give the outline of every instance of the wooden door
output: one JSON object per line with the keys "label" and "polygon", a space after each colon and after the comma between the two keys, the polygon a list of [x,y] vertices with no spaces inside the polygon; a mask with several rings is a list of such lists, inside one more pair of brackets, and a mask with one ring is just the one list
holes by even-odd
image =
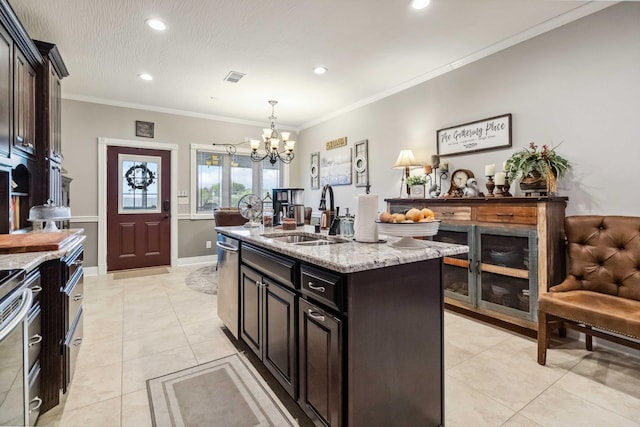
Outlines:
{"label": "wooden door", "polygon": [[324,425],[332,427],[339,427],[342,422],[342,364],[341,321],[303,299],[299,299],[299,369],[300,381],[299,402],[303,409],[313,417],[319,417]]}
{"label": "wooden door", "polygon": [[264,339],[263,362],[292,398],[296,399],[296,357],[295,334],[295,294],[288,290],[263,277],[263,281],[266,285],[264,300]]}
{"label": "wooden door", "polygon": [[242,266],[240,272],[240,310],[240,336],[256,355],[262,359],[262,295],[262,278],[260,274],[245,266]]}
{"label": "wooden door", "polygon": [[111,146],[107,150],[107,271],[166,265],[170,265],[171,228],[170,221],[171,151]]}

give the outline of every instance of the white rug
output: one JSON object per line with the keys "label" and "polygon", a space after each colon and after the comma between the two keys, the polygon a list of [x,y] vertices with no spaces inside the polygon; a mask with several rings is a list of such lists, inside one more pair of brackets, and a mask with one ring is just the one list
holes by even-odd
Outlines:
{"label": "white rug", "polygon": [[196,270],[190,273],[185,279],[186,285],[192,289],[197,291],[209,294],[217,294],[218,273],[216,270],[216,263]]}

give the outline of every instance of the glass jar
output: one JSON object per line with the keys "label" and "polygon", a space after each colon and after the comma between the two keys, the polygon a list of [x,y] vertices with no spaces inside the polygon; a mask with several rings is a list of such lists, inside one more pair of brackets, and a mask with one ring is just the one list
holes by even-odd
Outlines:
{"label": "glass jar", "polygon": [[273,227],[273,219],[274,213],[273,209],[263,209],[263,215],[262,220],[264,228],[265,227]]}

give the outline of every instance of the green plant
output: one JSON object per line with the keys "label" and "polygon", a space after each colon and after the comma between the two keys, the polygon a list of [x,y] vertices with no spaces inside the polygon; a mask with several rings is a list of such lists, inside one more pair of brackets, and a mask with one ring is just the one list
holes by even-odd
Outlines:
{"label": "green plant", "polygon": [[424,185],[426,182],[426,178],[423,176],[409,176],[406,180],[406,184],[410,186],[417,185]]}
{"label": "green plant", "polygon": [[[563,177],[571,167],[570,162],[555,151],[557,147],[549,149],[547,145],[542,145],[542,150],[538,150],[538,146],[532,141],[529,146],[516,152],[507,160],[505,168],[510,182],[514,182],[519,177],[521,178],[534,177],[535,172],[539,173],[544,179],[548,180]],[[553,178],[548,176],[550,170],[553,174]]]}

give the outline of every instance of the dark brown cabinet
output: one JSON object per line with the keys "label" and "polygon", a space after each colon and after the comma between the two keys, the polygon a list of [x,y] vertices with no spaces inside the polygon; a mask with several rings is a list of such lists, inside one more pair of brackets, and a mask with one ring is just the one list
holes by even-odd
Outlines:
{"label": "dark brown cabinet", "polygon": [[19,49],[15,49],[14,64],[14,129],[13,148],[18,152],[22,152],[29,155],[34,155],[36,150],[35,114],[36,108],[36,73],[34,67],[28,62],[26,58]]}
{"label": "dark brown cabinet", "polygon": [[341,320],[306,300],[300,298],[298,315],[299,323],[299,403],[302,408],[313,417],[318,419],[324,424],[332,427],[341,426],[342,400],[342,324]]}
{"label": "dark brown cabinet", "polygon": [[256,271],[246,266],[242,266],[240,277],[241,306],[240,323],[240,334],[242,338],[289,394],[294,398],[296,397],[296,348],[295,344],[296,294],[291,290],[278,284],[267,276]]}
{"label": "dark brown cabinet", "polygon": [[13,127],[13,41],[7,32],[0,25],[0,156],[8,158],[10,154],[10,148],[12,143]]}

